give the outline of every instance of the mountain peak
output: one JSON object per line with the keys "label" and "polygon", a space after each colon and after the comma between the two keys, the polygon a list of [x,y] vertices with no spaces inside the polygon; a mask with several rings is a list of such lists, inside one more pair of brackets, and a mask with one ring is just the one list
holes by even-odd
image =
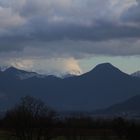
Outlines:
{"label": "mountain peak", "polygon": [[99,64],[93,69],[98,68],[102,69],[105,68],[117,68],[110,63],[102,63],[100,64]]}
{"label": "mountain peak", "polygon": [[107,74],[105,73],[111,73],[114,72],[112,73],[117,72],[122,72],[120,70],[111,64],[109,63],[103,63],[98,65],[91,71],[101,73]]}
{"label": "mountain peak", "polygon": [[18,69],[12,66],[8,67],[5,71],[14,70],[18,70]]}
{"label": "mountain peak", "polygon": [[23,70],[21,70],[12,66],[8,68],[3,72],[6,74],[13,76],[18,79],[22,80],[34,77],[44,78],[46,76],[42,75],[41,75],[35,72],[30,72]]}
{"label": "mountain peak", "polygon": [[121,77],[121,78],[123,77],[124,79],[124,75],[126,77],[130,76],[129,75],[123,72],[111,64],[109,63],[101,63],[103,64],[99,64],[96,66],[90,71],[82,75],[82,77],[90,77],[92,80],[93,78],[97,80],[101,79],[105,79],[107,80],[109,78],[111,80],[117,79]]}
{"label": "mountain peak", "polygon": [[13,74],[21,72],[24,73],[25,72],[26,74],[26,71],[22,70],[19,69],[12,66],[8,68],[3,72]]}

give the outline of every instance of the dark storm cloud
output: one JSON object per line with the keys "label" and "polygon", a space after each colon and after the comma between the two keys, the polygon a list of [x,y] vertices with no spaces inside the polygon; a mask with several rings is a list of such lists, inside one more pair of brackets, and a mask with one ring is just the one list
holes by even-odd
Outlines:
{"label": "dark storm cloud", "polygon": [[[79,41],[102,41],[116,39],[135,38],[139,38],[140,36],[140,28],[138,27],[131,27],[123,25],[117,25],[101,22],[95,26],[91,26],[89,27],[80,25],[68,24],[50,25],[46,23],[42,23],[40,20],[40,22],[32,24],[31,23],[26,27],[27,26],[22,26],[17,29],[11,30],[10,32],[12,33],[9,35],[5,35],[0,37],[0,43],[1,47],[3,46],[5,49],[12,49],[12,47],[18,49],[19,46],[19,49],[25,46],[25,47],[34,45],[34,43],[38,42],[42,42],[42,43],[50,41],[56,41],[68,39],[68,40]],[[0,49],[4,49],[4,48],[2,48]]]}
{"label": "dark storm cloud", "polygon": [[[122,55],[121,50],[126,54],[130,55],[132,51],[134,55],[134,52],[139,52],[139,50],[133,50],[125,47],[125,51],[120,47],[121,43],[117,44],[112,44],[112,47],[107,47],[107,43],[111,40],[117,40],[123,44],[123,39],[133,38],[138,40],[140,36],[140,28],[139,23],[135,22],[137,20],[132,20],[136,25],[129,22],[132,18],[138,19],[139,15],[139,11],[140,5],[138,1],[132,0],[106,0],[108,1],[100,0],[88,0],[82,3],[81,0],[54,0],[50,1],[40,0],[21,0],[20,2],[17,0],[13,0],[14,4],[7,0],[3,3],[2,0],[0,2],[0,18],[3,17],[3,21],[4,22],[0,21],[0,52],[5,51],[5,52],[14,50],[16,51],[23,50],[26,48],[43,48],[52,54],[56,54],[61,52],[74,56],[76,52],[81,54],[88,53],[103,54],[116,55]],[[65,40],[73,41],[73,46],[66,45]],[[79,46],[79,41],[84,43],[88,45],[84,47]],[[101,42],[106,42],[104,46],[100,46]],[[52,43],[57,41],[57,47]],[[131,15],[130,11],[135,11]],[[59,43],[63,40],[65,43]],[[129,20],[126,18],[128,16]],[[111,42],[116,43],[116,41]],[[126,51],[130,50],[131,52]]]}

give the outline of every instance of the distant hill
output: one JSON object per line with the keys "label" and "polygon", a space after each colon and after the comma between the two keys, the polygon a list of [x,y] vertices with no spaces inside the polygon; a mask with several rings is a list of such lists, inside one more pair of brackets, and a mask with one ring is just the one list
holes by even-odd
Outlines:
{"label": "distant hill", "polygon": [[[90,111],[101,108],[105,108],[114,104],[115,103],[121,102],[135,95],[140,94],[140,78],[133,77],[121,71],[109,63],[104,63],[98,65],[90,71],[82,75],[78,76],[72,76],[64,78],[59,78],[51,75],[49,76],[40,76],[36,73],[21,71],[15,68],[11,68],[4,71],[0,71],[0,99],[1,107],[9,107],[17,102],[20,97],[27,95],[31,95],[40,98],[47,103],[47,104],[55,109],[63,111],[63,110],[74,111]],[[17,78],[17,74],[25,76],[26,78]],[[27,78],[26,75],[32,75]]]}
{"label": "distant hill", "polygon": [[115,104],[105,109],[102,109],[95,112],[95,114],[102,115],[120,115],[129,117],[140,116],[140,95],[135,95],[137,96],[132,97],[127,100],[123,102],[121,102],[117,104]]}

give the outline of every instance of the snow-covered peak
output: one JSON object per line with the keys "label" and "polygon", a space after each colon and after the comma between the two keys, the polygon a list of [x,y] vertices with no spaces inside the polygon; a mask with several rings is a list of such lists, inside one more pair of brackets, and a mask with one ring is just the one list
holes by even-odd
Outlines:
{"label": "snow-covered peak", "polygon": [[71,75],[77,75],[77,76],[82,74],[82,72],[77,70],[73,70],[68,73]]}
{"label": "snow-covered peak", "polygon": [[14,76],[19,79],[22,80],[23,80],[34,77],[41,78],[45,78],[46,76],[47,75],[42,75],[35,72],[30,72],[18,69],[14,67],[10,67],[6,69],[3,71],[3,72],[10,75]]}
{"label": "snow-covered peak", "polygon": [[45,78],[46,76],[45,75],[41,75],[36,73],[24,73],[26,74],[21,73],[17,75],[16,76],[21,80],[23,80],[34,77],[41,78]]}
{"label": "snow-covered peak", "polygon": [[8,70],[8,66],[0,66],[0,71],[2,72],[6,70],[7,68]]}
{"label": "snow-covered peak", "polygon": [[140,79],[140,71],[137,71],[137,72],[130,74],[134,77],[139,77]]}
{"label": "snow-covered peak", "polygon": [[10,76],[12,76],[16,78],[17,79],[23,80],[28,79],[34,77],[41,78],[45,78],[49,76],[50,75],[54,75],[54,77],[62,78],[63,79],[71,77],[78,76],[82,74],[81,71],[77,71],[73,70],[69,72],[69,71],[65,73],[59,73],[51,74],[53,73],[48,74],[44,75],[46,74],[39,74],[35,72],[31,72],[23,70],[17,68],[12,66],[12,67],[5,68],[2,72]]}

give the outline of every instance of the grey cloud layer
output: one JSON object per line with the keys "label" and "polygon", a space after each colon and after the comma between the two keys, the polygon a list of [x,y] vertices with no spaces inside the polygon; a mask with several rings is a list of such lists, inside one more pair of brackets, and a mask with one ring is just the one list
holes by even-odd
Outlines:
{"label": "grey cloud layer", "polygon": [[[140,54],[140,48],[135,45],[139,45],[140,29],[139,15],[140,13],[140,1],[132,0],[85,0],[83,3],[83,0],[17,0],[0,0],[0,18],[3,20],[0,20],[0,52],[6,52],[16,50],[22,51],[27,48],[26,56],[31,48],[44,49],[47,55],[56,55],[60,53],[70,55],[75,57],[79,57],[90,54],[98,54],[121,55],[131,55]],[[136,43],[127,41],[128,38],[132,38],[136,40]],[[34,51],[32,55],[43,55]],[[70,42],[71,46],[66,44]],[[131,48],[129,44],[134,45]]]}
{"label": "grey cloud layer", "polygon": [[137,0],[137,4],[131,7],[123,13],[122,18],[124,21],[129,22],[135,23],[139,24],[140,22],[140,0]]}

